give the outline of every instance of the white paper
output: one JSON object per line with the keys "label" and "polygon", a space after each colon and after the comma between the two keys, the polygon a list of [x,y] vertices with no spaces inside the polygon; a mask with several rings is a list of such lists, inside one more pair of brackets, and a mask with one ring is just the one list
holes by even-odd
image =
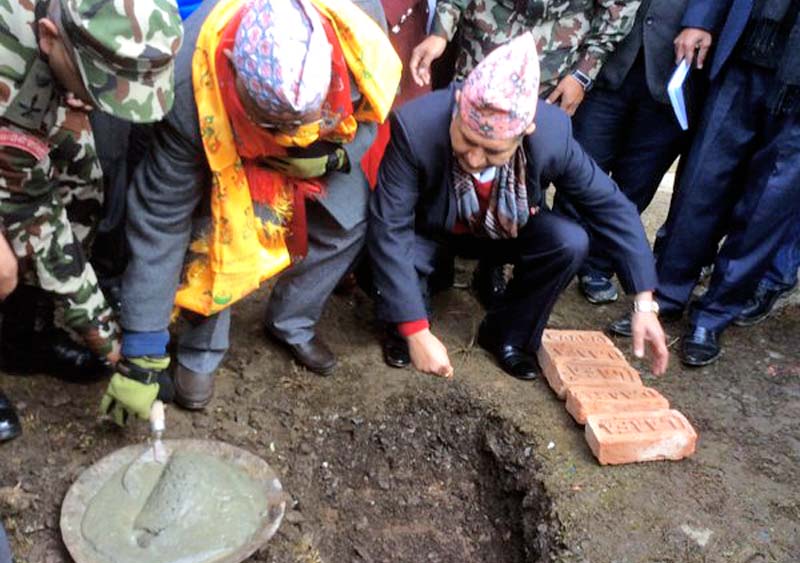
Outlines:
{"label": "white paper", "polygon": [[689,74],[690,66],[683,58],[676,68],[668,83],[667,90],[671,104],[682,130],[688,130],[688,117],[684,93],[683,86]]}

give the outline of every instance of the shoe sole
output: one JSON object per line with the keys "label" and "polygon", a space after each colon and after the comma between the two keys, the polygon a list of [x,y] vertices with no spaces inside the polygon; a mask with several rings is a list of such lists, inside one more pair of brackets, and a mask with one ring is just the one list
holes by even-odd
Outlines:
{"label": "shoe sole", "polygon": [[539,378],[539,374],[537,373],[536,373],[531,376],[522,376],[516,375],[506,370],[501,367],[500,369],[506,373],[508,375],[518,380],[523,381],[531,381],[535,380]]}
{"label": "shoe sole", "polygon": [[632,332],[622,331],[616,330],[610,327],[607,327],[607,331],[611,334],[615,336],[628,338],[632,337]]}
{"label": "shoe sole", "polygon": [[391,361],[385,357],[384,356],[384,361],[386,365],[393,368],[400,369],[408,367],[410,364],[410,362]]}
{"label": "shoe sole", "polygon": [[21,435],[23,430],[19,429],[20,430],[15,430],[8,432],[0,433],[0,443],[4,442],[9,441]]}
{"label": "shoe sole", "polygon": [[746,320],[738,319],[734,320],[733,325],[741,327],[747,327],[754,326],[760,323],[768,318],[772,315],[774,309],[774,305],[773,308],[767,313],[755,318]]}
{"label": "shoe sole", "polygon": [[205,409],[211,402],[211,398],[204,401],[192,401],[181,398],[176,395],[174,402],[179,406],[187,410],[197,411]]}
{"label": "shoe sole", "polygon": [[324,377],[332,376],[336,369],[338,364],[335,364],[329,367],[321,368],[316,368],[306,365],[296,358],[295,357],[295,362],[301,367],[318,375]]}
{"label": "shoe sole", "polygon": [[691,367],[703,367],[711,364],[717,361],[721,357],[722,353],[721,351],[713,357],[707,360],[700,362],[691,362],[681,357],[681,363],[686,366]]}
{"label": "shoe sole", "polygon": [[603,299],[599,299],[591,297],[587,294],[582,292],[584,297],[589,304],[599,305],[608,304],[616,302],[619,298],[618,294],[611,298]]}

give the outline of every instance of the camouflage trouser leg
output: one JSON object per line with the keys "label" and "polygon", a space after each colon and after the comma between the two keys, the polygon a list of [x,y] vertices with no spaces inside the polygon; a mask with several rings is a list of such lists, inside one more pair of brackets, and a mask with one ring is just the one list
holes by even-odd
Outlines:
{"label": "camouflage trouser leg", "polygon": [[[45,140],[50,146],[49,153],[40,158],[17,147],[0,146],[0,219],[4,233],[18,257],[22,282],[40,287],[54,296],[65,327],[79,335],[97,355],[106,355],[119,338],[119,328],[101,291],[94,271],[86,257],[102,208],[102,177],[87,116],[77,111],[60,108],[56,123]],[[0,128],[31,136],[29,132],[0,123]]]}

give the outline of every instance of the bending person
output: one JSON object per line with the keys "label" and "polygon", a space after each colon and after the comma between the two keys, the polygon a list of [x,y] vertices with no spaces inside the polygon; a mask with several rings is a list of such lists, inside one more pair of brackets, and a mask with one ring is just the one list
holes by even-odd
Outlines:
{"label": "bending person", "polygon": [[578,209],[593,235],[606,241],[614,256],[625,288],[636,295],[634,352],[641,357],[648,343],[653,353],[653,373],[664,373],[669,357],[651,292],[656,285],[655,262],[636,209],[572,138],[569,117],[561,110],[537,99],[539,68],[533,35],[525,34],[492,52],[469,75],[462,88],[456,86],[412,100],[392,115],[392,137],[380,168],[377,188],[371,200],[368,248],[373,261],[379,320],[397,324],[407,342],[412,363],[420,371],[448,377],[453,371],[446,348],[430,330],[426,285],[438,252],[449,249],[472,257],[497,256],[515,265],[515,274],[504,296],[491,306],[479,330],[478,343],[493,354],[502,368],[514,377],[531,380],[539,371],[532,353],[537,352],[545,325],[558,297],[586,256],[589,238],[581,226],[545,209],[543,192],[551,182]]}
{"label": "bending person", "polygon": [[[368,185],[359,163],[374,138],[376,125],[390,109],[399,78],[399,64],[380,25],[384,20],[379,0],[207,0],[186,22],[186,41],[178,56],[175,109],[155,129],[149,153],[136,170],[129,191],[127,233],[132,256],[122,282],[122,359],[101,406],[121,425],[130,412],[147,419],[153,400],[173,397],[183,408],[202,409],[213,397],[213,375],[227,350],[231,304],[295,260],[276,282],[267,307],[264,325],[269,336],[287,348],[299,363],[323,376],[332,373],[337,359],[316,332],[316,324],[333,289],[364,245]],[[171,314],[176,298],[179,305],[194,312],[178,340],[173,374],[167,349]],[[194,223],[209,233],[204,240],[190,246],[195,216],[207,221],[211,214],[211,224]],[[190,262],[184,282],[178,287],[186,255]],[[394,67],[394,80],[385,78]]]}

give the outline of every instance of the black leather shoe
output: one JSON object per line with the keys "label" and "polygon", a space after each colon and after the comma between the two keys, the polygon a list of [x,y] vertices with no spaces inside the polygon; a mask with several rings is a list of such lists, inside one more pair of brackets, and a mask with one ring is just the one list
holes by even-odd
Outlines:
{"label": "black leather shoe", "polygon": [[292,344],[285,341],[272,333],[270,329],[265,327],[265,332],[268,338],[276,342],[286,348],[292,355],[297,362],[309,370],[322,376],[328,376],[332,374],[337,364],[337,360],[334,354],[322,340],[321,338],[315,335],[310,341],[297,344]]}
{"label": "black leather shoe", "polygon": [[700,326],[695,326],[688,333],[684,334],[681,340],[680,357],[683,364],[692,367],[698,367],[708,365],[717,360],[721,353],[721,348],[719,344],[719,336],[717,332],[712,331]]}
{"label": "black leather shoe", "polygon": [[33,341],[21,346],[16,345],[13,338],[3,338],[1,347],[4,363],[4,369],[12,373],[26,374],[37,373],[47,374],[68,382],[87,383],[110,377],[114,368],[103,358],[99,358],[90,350],[84,346],[75,342],[64,330],[54,328],[42,333],[33,333]]}
{"label": "black leather shoe", "polygon": [[579,276],[579,288],[582,293],[588,302],[594,304],[605,304],[617,301],[619,295],[617,289],[611,279],[600,273],[591,273]]}
{"label": "black leather shoe", "polygon": [[474,271],[471,284],[478,300],[486,309],[490,309],[496,303],[504,296],[507,286],[503,265],[497,265],[490,263],[486,263],[479,261],[478,265]]}
{"label": "black leather shoe", "polygon": [[[631,313],[617,319],[609,324],[607,328],[608,332],[617,336],[626,337],[632,337]],[[659,314],[659,320],[662,322],[672,322],[679,321],[682,317],[682,312],[678,311],[662,311]]]}
{"label": "black leather shoe", "polygon": [[0,442],[8,441],[18,436],[22,433],[21,423],[12,403],[4,393],[0,390]]}
{"label": "black leather shoe", "polygon": [[628,337],[632,337],[632,330],[631,315],[627,313],[626,315],[615,320],[610,323],[607,328],[608,332],[617,336]]}
{"label": "black leather shoe", "polygon": [[381,344],[382,344],[383,359],[388,366],[396,368],[404,368],[411,364],[411,360],[407,341],[395,330],[387,329],[384,333]]}
{"label": "black leather shoe", "polygon": [[478,334],[477,343],[494,356],[499,365],[505,372],[514,377],[523,380],[529,380],[536,379],[541,371],[535,358],[525,352],[522,348],[512,345],[499,343],[495,343],[489,335],[490,331],[486,327],[485,323],[481,323]]}
{"label": "black leather shoe", "polygon": [[797,287],[797,282],[792,286],[775,290],[771,290],[758,287],[754,295],[746,304],[744,308],[733,322],[738,326],[746,327],[754,325],[764,320],[772,313],[774,307],[778,300],[794,291]]}

